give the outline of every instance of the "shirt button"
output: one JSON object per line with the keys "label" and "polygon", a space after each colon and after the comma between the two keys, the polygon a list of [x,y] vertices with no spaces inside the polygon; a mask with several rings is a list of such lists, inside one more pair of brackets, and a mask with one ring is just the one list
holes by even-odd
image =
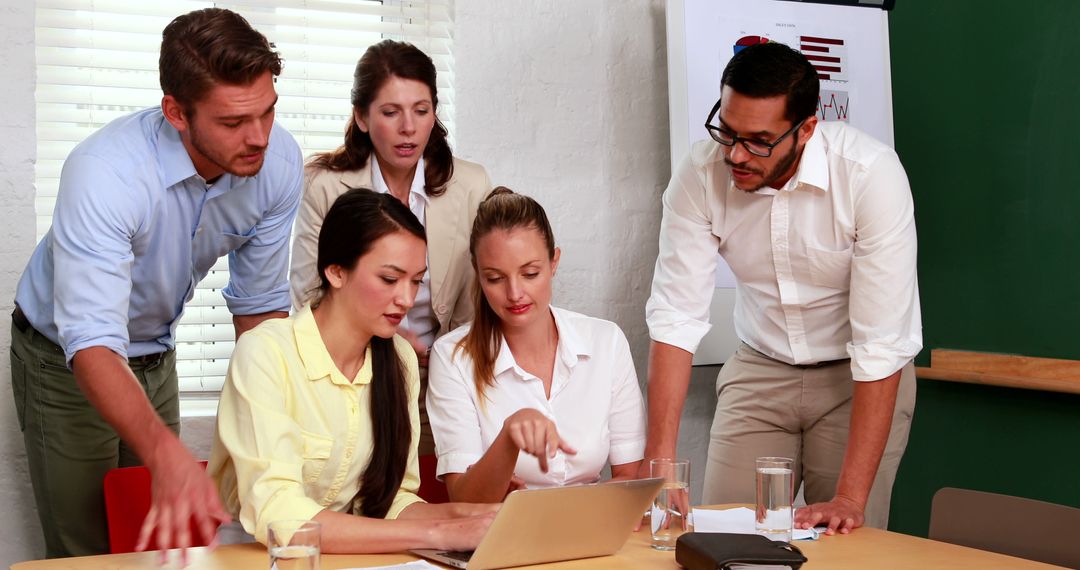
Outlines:
{"label": "shirt button", "polygon": [[445,304],[441,304],[436,308],[436,312],[441,315],[447,313],[448,309],[448,308]]}

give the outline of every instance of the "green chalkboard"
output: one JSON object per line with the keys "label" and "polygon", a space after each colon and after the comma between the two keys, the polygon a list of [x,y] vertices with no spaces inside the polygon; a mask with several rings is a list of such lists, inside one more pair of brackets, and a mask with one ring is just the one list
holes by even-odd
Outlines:
{"label": "green chalkboard", "polygon": [[950,348],[1062,358],[1080,359],[1080,2],[1073,0],[901,0],[890,14],[890,30],[896,148],[906,168],[914,195],[919,243],[919,273],[926,348]]}
{"label": "green chalkboard", "polygon": [[[1073,0],[900,0],[889,16],[896,148],[908,173],[915,202],[925,350],[917,362],[928,366],[930,348],[946,348],[1080,360],[1080,2]],[[932,493],[944,486],[971,488],[1080,506],[1080,396],[921,380],[910,442],[894,488],[890,529],[926,535]]]}

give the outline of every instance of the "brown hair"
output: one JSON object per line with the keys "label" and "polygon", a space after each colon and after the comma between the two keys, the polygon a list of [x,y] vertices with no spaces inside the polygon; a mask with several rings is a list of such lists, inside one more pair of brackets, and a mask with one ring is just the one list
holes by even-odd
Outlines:
{"label": "brown hair", "polygon": [[[474,271],[478,273],[476,254],[479,240],[494,230],[511,230],[519,228],[535,229],[543,236],[550,260],[555,256],[555,242],[553,233],[544,209],[530,197],[516,193],[500,185],[480,204],[472,228],[470,238],[470,250]],[[482,292],[479,274],[473,282],[473,295],[475,314],[470,330],[455,346],[454,353],[462,349],[473,361],[474,382],[479,398],[483,403],[485,389],[494,384],[494,364],[501,346],[501,323]]]}
{"label": "brown hair", "polygon": [[[360,515],[384,519],[402,482],[406,470],[412,434],[408,406],[409,398],[406,388],[406,367],[396,351],[393,338],[373,336],[370,341],[372,372],[370,410],[373,446],[370,460],[360,478],[360,487],[353,501],[359,500]],[[394,197],[364,189],[352,189],[338,197],[326,215],[319,237],[317,267],[323,292],[330,288],[325,269],[334,264],[350,270],[383,237],[396,232],[406,232],[426,241],[424,228],[410,210]]]}
{"label": "brown hair", "polygon": [[281,74],[282,60],[269,41],[237,13],[222,8],[206,8],[176,17],[163,31],[159,62],[159,81],[164,94],[173,96],[188,112],[192,112],[192,104],[202,99],[215,84],[248,85],[268,71],[275,77]]}
{"label": "brown hair", "polygon": [[[425,84],[430,90],[434,114],[438,106],[435,66],[429,56],[411,44],[387,39],[369,47],[358,62],[355,69],[351,100],[354,110],[366,115],[370,106],[385,83],[392,77],[418,81]],[[345,143],[334,151],[316,155],[311,161],[313,165],[333,171],[357,170],[366,166],[374,148],[369,134],[361,130],[351,115],[345,131]],[[447,140],[448,132],[437,116],[423,155],[425,162],[425,192],[430,196],[438,196],[445,192],[445,186],[453,174],[453,156]]]}

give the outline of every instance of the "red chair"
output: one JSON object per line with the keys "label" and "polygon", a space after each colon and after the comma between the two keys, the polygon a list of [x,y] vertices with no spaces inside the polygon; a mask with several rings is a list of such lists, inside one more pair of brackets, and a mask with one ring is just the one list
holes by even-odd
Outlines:
{"label": "red chair", "polygon": [[[151,478],[149,470],[142,466],[111,469],[104,478],[104,497],[110,549],[110,553],[119,553],[134,552],[142,524],[149,511],[151,502]],[[206,546],[200,540],[198,530],[192,525],[191,534],[193,546]],[[204,469],[208,462],[200,461]]]}
{"label": "red chair", "polygon": [[419,464],[420,486],[417,494],[428,503],[444,503],[449,502],[448,492],[444,483],[438,480],[436,475],[437,459],[436,455],[431,454],[419,456]]}

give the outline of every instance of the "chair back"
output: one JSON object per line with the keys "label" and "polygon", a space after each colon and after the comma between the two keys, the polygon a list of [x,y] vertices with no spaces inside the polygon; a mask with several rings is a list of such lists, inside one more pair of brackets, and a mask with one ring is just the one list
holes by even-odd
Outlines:
{"label": "chair back", "polygon": [[[149,470],[143,466],[130,467],[114,468],[107,472],[103,482],[106,514],[110,549],[110,553],[119,553],[134,552],[143,522],[151,507],[151,476]],[[191,530],[192,546],[207,546],[200,539],[199,531],[193,525]],[[201,464],[205,469],[207,462],[202,460]]]}
{"label": "chair back", "polygon": [[932,502],[929,535],[931,539],[1032,560],[1074,568],[1080,568],[1080,509],[1036,500],[973,490],[946,487],[939,490],[934,496]]}
{"label": "chair back", "polygon": [[438,480],[436,475],[437,461],[437,456],[433,454],[429,454],[419,456],[419,464],[420,484],[418,495],[428,503],[444,503],[449,502],[448,492],[444,483]]}

